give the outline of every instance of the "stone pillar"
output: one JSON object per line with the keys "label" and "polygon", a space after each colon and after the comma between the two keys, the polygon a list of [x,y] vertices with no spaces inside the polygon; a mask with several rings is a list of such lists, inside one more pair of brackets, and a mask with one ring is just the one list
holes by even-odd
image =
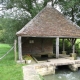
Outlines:
{"label": "stone pillar", "polygon": [[65,47],[64,38],[62,42],[63,42],[63,51],[65,51]]}
{"label": "stone pillar", "polygon": [[73,71],[77,71],[78,70],[78,66],[75,64],[71,65],[69,65],[69,68]]}
{"label": "stone pillar", "polygon": [[18,36],[18,47],[19,59],[20,60],[22,61],[22,47],[21,36]]}
{"label": "stone pillar", "polygon": [[56,58],[59,58],[59,37],[57,37],[56,40]]}
{"label": "stone pillar", "polygon": [[62,40],[63,44],[63,49],[62,54],[66,54],[65,47],[65,43],[64,39]]}
{"label": "stone pillar", "polygon": [[55,66],[50,64],[42,63],[44,64],[39,64],[34,66],[36,71],[36,72],[42,76],[48,75],[55,74]]}
{"label": "stone pillar", "polygon": [[75,44],[73,44],[72,48],[72,52],[75,53]]}

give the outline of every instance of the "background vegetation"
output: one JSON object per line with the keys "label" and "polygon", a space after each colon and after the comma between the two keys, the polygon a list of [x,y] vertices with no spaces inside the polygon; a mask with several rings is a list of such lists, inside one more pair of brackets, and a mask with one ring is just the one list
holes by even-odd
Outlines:
{"label": "background vegetation", "polygon": [[19,30],[33,18],[37,13],[47,5],[47,3],[51,4],[53,7],[57,7],[58,5],[59,9],[57,10],[59,10],[67,17],[77,24],[80,25],[80,0],[0,0],[0,6],[1,4],[0,11],[1,11],[0,16],[0,41],[5,42],[11,44],[12,44],[14,40],[16,37],[16,32]]}

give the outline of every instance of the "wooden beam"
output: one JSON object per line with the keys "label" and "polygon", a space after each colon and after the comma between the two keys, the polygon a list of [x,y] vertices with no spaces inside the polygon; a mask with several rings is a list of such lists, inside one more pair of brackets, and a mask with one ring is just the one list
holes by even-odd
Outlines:
{"label": "wooden beam", "polygon": [[57,37],[56,40],[56,58],[59,58],[59,37]]}
{"label": "wooden beam", "polygon": [[22,47],[21,36],[18,36],[18,47],[19,59],[20,60],[22,61]]}

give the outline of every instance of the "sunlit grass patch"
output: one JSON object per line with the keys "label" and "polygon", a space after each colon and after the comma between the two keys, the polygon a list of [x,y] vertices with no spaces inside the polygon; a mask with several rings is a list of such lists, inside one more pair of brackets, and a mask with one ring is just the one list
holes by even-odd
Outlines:
{"label": "sunlit grass patch", "polygon": [[[14,53],[12,50],[10,53],[5,56],[1,61],[0,59],[0,80],[23,80],[22,67],[24,65],[20,64],[17,64],[14,60]],[[0,57],[1,57],[12,47],[10,45],[6,44],[0,44]]]}

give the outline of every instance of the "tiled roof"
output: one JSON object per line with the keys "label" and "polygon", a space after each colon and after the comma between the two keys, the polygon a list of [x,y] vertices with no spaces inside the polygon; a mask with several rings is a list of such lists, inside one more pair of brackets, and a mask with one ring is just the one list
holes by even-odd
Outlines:
{"label": "tiled roof", "polygon": [[70,37],[75,38],[80,37],[80,27],[76,25],[72,22],[66,18],[63,16],[65,15],[63,15],[55,9],[51,7],[47,7],[47,6],[42,10],[28,23],[19,31],[16,33],[18,36],[34,37],[68,37],[66,38]]}

